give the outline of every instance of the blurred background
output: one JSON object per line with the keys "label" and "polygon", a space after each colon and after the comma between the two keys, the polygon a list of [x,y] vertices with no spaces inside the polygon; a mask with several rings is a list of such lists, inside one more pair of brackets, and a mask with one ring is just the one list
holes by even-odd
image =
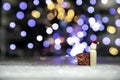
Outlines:
{"label": "blurred background", "polygon": [[97,40],[99,43],[97,50],[98,56],[106,57],[110,56],[116,58],[116,57],[120,57],[120,0],[3,0],[0,4],[0,11],[1,9],[0,16],[0,56],[1,58],[10,57],[25,57],[46,56],[74,56],[77,52],[81,53],[82,52],[89,53],[90,51],[90,47],[89,47],[92,41]]}

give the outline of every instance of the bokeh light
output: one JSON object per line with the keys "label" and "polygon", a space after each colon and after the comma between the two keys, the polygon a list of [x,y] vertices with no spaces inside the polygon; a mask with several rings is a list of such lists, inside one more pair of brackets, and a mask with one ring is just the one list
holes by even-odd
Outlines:
{"label": "bokeh light", "polygon": [[107,4],[108,2],[108,0],[101,0],[102,5],[103,4]]}
{"label": "bokeh light", "polygon": [[118,38],[115,40],[115,44],[118,46],[120,46],[120,38]]}
{"label": "bokeh light", "polygon": [[50,44],[49,41],[44,41],[43,44],[44,47],[49,47]]}
{"label": "bokeh light", "polygon": [[39,3],[39,0],[33,0],[33,4],[35,5],[39,5],[40,1]]}
{"label": "bokeh light", "polygon": [[95,34],[91,34],[93,35],[90,35],[90,40],[93,41],[97,40],[97,36]]}
{"label": "bokeh light", "polygon": [[90,27],[86,24],[85,23],[82,27],[82,30],[87,31],[89,28]]}
{"label": "bokeh light", "polygon": [[109,12],[111,15],[115,15],[116,13],[116,12],[115,8],[111,8],[110,10],[109,8]]}
{"label": "bokeh light", "polygon": [[5,11],[9,11],[11,8],[11,4],[7,2],[3,4],[3,8]]}
{"label": "bokeh light", "polygon": [[15,28],[16,27],[16,23],[14,22],[10,22],[9,25],[11,28]]}
{"label": "bokeh light", "polygon": [[89,13],[93,13],[94,11],[94,7],[90,6],[89,6],[87,10]]}
{"label": "bokeh light", "polygon": [[109,50],[110,54],[114,56],[119,54],[117,53],[119,52],[117,48],[113,47],[110,47]]}
{"label": "bokeh light", "polygon": [[[6,29],[6,34],[10,37],[6,38],[8,39],[7,44],[9,44],[7,48],[9,49],[6,51],[12,50],[16,50],[16,54],[17,55],[19,56],[18,52],[19,54],[19,50],[17,51],[16,47],[21,50],[22,50],[27,53],[28,51],[29,53],[29,49],[32,49],[31,53],[32,52],[37,51],[41,51],[39,55],[42,55],[42,53],[46,55],[58,55],[63,54],[71,56],[74,56],[79,53],[89,53],[90,51],[90,43],[95,40],[97,40],[102,43],[102,48],[98,44],[98,53],[101,53],[102,49],[106,49],[107,51],[106,52],[102,52],[103,53],[99,55],[107,55],[112,56],[108,54],[117,55],[119,51],[120,41],[119,35],[120,19],[119,15],[120,13],[120,8],[119,3],[120,5],[120,0],[111,0],[113,1],[105,0],[87,0],[89,1],[81,0],[42,0],[44,1],[38,0],[31,0],[33,1],[25,0],[17,1],[13,2],[9,0],[4,0],[2,1],[1,20],[1,26]],[[116,49],[110,50],[112,49],[108,50],[108,48],[112,46],[111,45]],[[30,56],[33,56],[37,54],[34,54]],[[24,45],[20,44],[23,43]],[[10,43],[15,43],[13,44]],[[53,53],[51,54],[48,53]]]}
{"label": "bokeh light", "polygon": [[53,33],[53,29],[49,27],[49,28],[46,29],[46,33],[48,34],[52,34]]}
{"label": "bokeh light", "polygon": [[104,45],[109,45],[111,41],[112,40],[108,37],[104,37],[102,41]]}
{"label": "bokeh light", "polygon": [[120,4],[120,0],[115,0],[117,4]]}
{"label": "bokeh light", "polygon": [[26,31],[21,31],[20,33],[21,37],[26,37],[27,34]]}
{"label": "bokeh light", "polygon": [[73,28],[70,26],[69,25],[66,29],[66,30],[68,33],[72,33],[73,32]]}
{"label": "bokeh light", "polygon": [[27,23],[29,27],[35,27],[36,23],[37,22],[33,19],[29,19]]}
{"label": "bokeh light", "polygon": [[10,48],[11,50],[15,50],[16,49],[16,45],[14,44],[10,44]]}
{"label": "bokeh light", "polygon": [[117,8],[117,13],[120,14],[120,7]]}
{"label": "bokeh light", "polygon": [[24,14],[22,11],[18,11],[16,14],[16,17],[19,19],[23,19],[25,15]]}
{"label": "bokeh light", "polygon": [[43,36],[41,35],[39,35],[36,37],[37,41],[42,41],[43,40]]}
{"label": "bokeh light", "polygon": [[116,32],[116,28],[113,26],[109,26],[108,25],[107,30],[110,34],[114,34]]}
{"label": "bokeh light", "polygon": [[103,23],[108,23],[109,19],[109,18],[105,16],[105,17],[102,18]]}
{"label": "bokeh light", "polygon": [[34,47],[34,44],[32,43],[28,43],[27,46],[30,50],[31,49]]}
{"label": "bokeh light", "polygon": [[76,4],[79,6],[82,5],[83,1],[82,3],[82,0],[76,0]]}
{"label": "bokeh light", "polygon": [[34,18],[40,18],[41,14],[39,11],[35,10],[33,10],[32,13],[31,13]]}
{"label": "bokeh light", "polygon": [[61,49],[61,45],[59,44],[55,44],[54,46],[55,50],[60,50]]}
{"label": "bokeh light", "polygon": [[120,19],[116,19],[115,24],[117,27],[120,27]]}
{"label": "bokeh light", "polygon": [[55,30],[58,30],[59,29],[59,25],[57,23],[53,23],[52,27],[54,31]]}
{"label": "bokeh light", "polygon": [[90,0],[90,4],[93,5],[97,4],[96,3],[96,0]]}
{"label": "bokeh light", "polygon": [[19,7],[21,10],[26,10],[27,8],[27,3],[25,2],[20,2]]}

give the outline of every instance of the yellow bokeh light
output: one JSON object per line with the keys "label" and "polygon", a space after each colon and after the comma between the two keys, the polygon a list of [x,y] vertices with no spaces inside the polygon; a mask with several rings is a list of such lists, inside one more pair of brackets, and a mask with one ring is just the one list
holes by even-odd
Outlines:
{"label": "yellow bokeh light", "polygon": [[58,13],[63,13],[64,14],[65,13],[65,9],[60,7],[56,10],[58,10]]}
{"label": "yellow bokeh light", "polygon": [[118,7],[117,10],[118,14],[120,14],[120,7]]}
{"label": "yellow bokeh light", "polygon": [[57,16],[57,17],[59,20],[63,20],[65,16],[63,13],[59,13]]}
{"label": "yellow bokeh light", "polygon": [[116,56],[114,55],[118,55],[118,51],[119,52],[117,48],[111,47],[109,50],[110,54]]}
{"label": "yellow bokeh light", "polygon": [[35,10],[33,10],[31,14],[34,18],[38,18],[42,15],[41,14],[39,11]]}
{"label": "yellow bokeh light", "polygon": [[58,3],[62,3],[64,0],[57,0]]}
{"label": "yellow bokeh light", "polygon": [[114,34],[116,32],[116,28],[113,26],[108,26],[107,29],[108,32],[112,34]]}
{"label": "yellow bokeh light", "polygon": [[49,20],[53,20],[55,16],[54,15],[53,13],[49,13],[48,15],[47,13],[47,19]]}
{"label": "yellow bokeh light", "polygon": [[73,18],[75,13],[73,9],[69,9],[67,15],[72,18],[72,16]]}
{"label": "yellow bokeh light", "polygon": [[64,19],[64,21],[68,23],[72,21],[72,18],[68,16],[67,15]]}
{"label": "yellow bokeh light", "polygon": [[52,1],[51,3],[47,5],[47,7],[49,10],[53,10],[55,7],[55,5]]}

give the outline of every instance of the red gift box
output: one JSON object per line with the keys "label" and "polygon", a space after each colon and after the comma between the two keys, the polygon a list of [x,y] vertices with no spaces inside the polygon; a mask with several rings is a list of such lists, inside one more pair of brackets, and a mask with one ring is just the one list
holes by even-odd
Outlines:
{"label": "red gift box", "polygon": [[87,65],[85,66],[90,65],[90,54],[88,53],[81,53],[76,55],[77,59],[78,66],[79,65]]}

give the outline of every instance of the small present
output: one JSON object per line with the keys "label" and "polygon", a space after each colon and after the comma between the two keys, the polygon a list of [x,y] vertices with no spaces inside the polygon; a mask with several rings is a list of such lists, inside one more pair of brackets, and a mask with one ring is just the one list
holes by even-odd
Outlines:
{"label": "small present", "polygon": [[90,65],[90,54],[88,53],[81,53],[76,55],[77,59],[78,66],[79,65],[87,65],[85,66]]}

